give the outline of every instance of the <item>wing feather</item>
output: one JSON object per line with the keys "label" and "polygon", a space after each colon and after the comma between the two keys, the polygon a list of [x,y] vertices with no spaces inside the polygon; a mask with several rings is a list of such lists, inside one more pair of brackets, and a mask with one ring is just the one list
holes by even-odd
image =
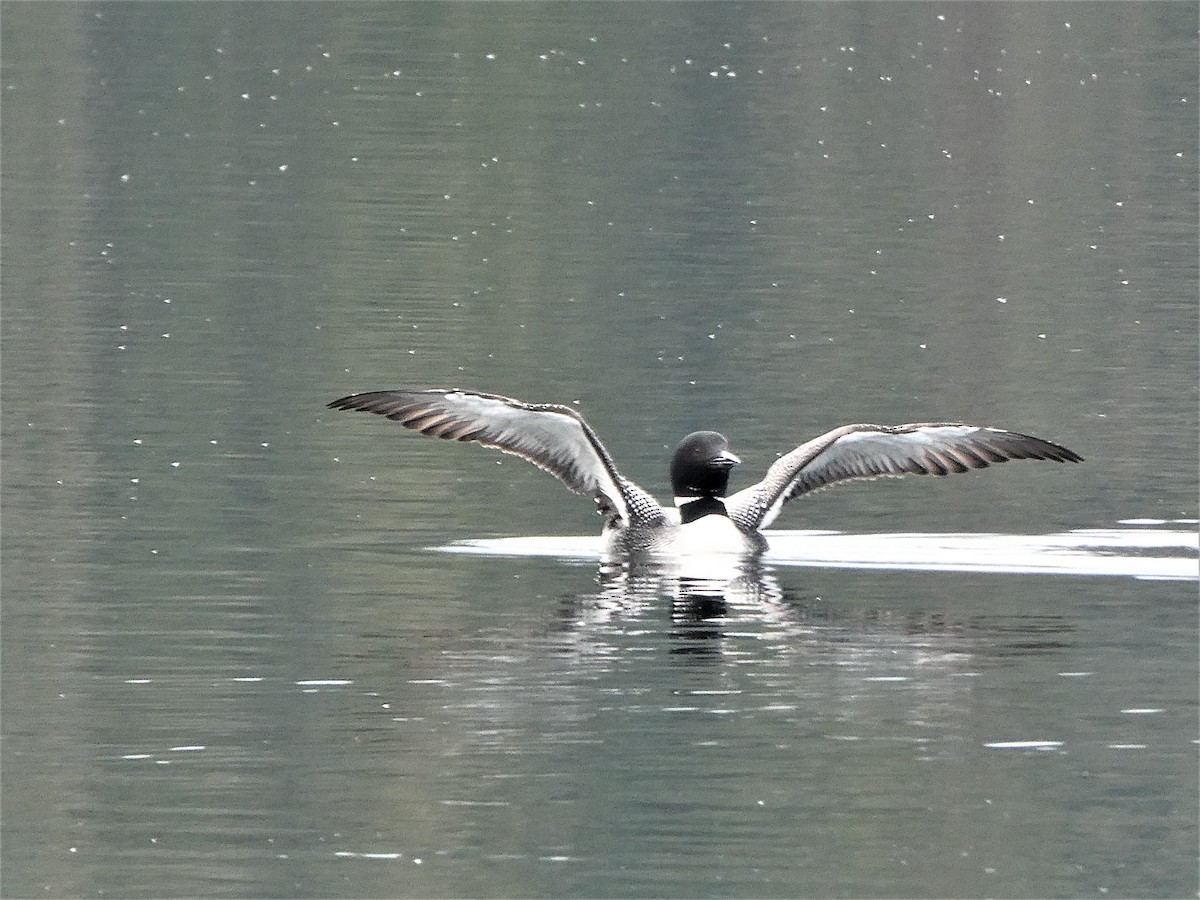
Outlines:
{"label": "wing feather", "polygon": [[553,404],[530,404],[504,396],[453,389],[373,391],[349,395],[330,402],[328,408],[369,412],[386,417],[422,434],[462,442],[473,442],[517,456],[554,475],[575,493],[592,496],[619,523],[656,521],[663,515],[656,501],[618,472],[613,460],[585,419],[570,407]]}
{"label": "wing feather", "polygon": [[940,476],[980,469],[1016,458],[1081,463],[1082,457],[1065,447],[1028,435],[994,428],[958,423],[920,423],[895,426],[860,424],[842,426],[804,444],[774,462],[763,480],[725,500],[731,517],[745,528],[763,528],[770,524],[787,501],[843,481],[920,474]]}

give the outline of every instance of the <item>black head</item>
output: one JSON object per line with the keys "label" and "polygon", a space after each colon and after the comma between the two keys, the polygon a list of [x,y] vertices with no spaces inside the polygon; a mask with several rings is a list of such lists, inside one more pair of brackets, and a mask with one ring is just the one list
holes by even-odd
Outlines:
{"label": "black head", "polygon": [[687,435],[676,449],[671,462],[670,472],[674,496],[682,498],[695,497],[722,497],[726,494],[729,475],[732,468],[740,463],[740,459],[729,451],[729,444],[725,437],[717,432],[701,431]]}

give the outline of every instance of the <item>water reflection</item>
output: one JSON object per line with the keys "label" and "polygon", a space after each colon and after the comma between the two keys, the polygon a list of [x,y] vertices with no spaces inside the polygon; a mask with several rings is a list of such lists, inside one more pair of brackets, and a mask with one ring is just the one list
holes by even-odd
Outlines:
{"label": "water reflection", "polygon": [[784,587],[771,566],[755,560],[743,561],[741,574],[729,580],[682,577],[665,565],[608,566],[598,574],[598,591],[562,598],[555,617],[565,645],[584,656],[617,656],[629,638],[657,641],[673,655],[702,657],[746,667],[762,652],[772,656],[772,664],[799,655],[810,665],[827,665],[880,683],[925,680],[950,666],[958,677],[966,674],[975,660],[1042,654],[1069,649],[1075,627],[1069,617],[1048,613],[956,615],[942,608],[916,609],[830,600]]}
{"label": "water reflection", "polygon": [[[1134,578],[1194,578],[1196,510],[1195,8],[1182,4],[1013,5],[709,4],[185,4],[5,4],[3,338],[3,884],[5,896],[779,896],[1196,895],[1195,584]],[[985,519],[1001,535],[778,534],[763,579],[717,591],[683,581],[592,585],[596,547],[560,553],[553,539],[481,546],[473,557],[420,553],[412,542],[535,532],[584,512],[524,464],[389,439],[352,440],[315,414],[332,385],[487,383],[510,394],[576,399],[636,479],[662,474],[663,438],[715,426],[764,451],[823,422],[970,417],[1050,431],[1100,461],[1069,480],[1037,469],[893,495],[912,531],[969,530]],[[891,504],[882,484],[809,511],[844,533]],[[1078,524],[1115,530],[1021,538]],[[1135,546],[1177,531],[1192,545]],[[912,574],[925,565],[969,574]]]}

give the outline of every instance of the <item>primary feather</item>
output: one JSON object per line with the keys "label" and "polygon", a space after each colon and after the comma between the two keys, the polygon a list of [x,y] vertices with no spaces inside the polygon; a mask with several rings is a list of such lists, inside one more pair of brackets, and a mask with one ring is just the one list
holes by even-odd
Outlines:
{"label": "primary feather", "polygon": [[992,428],[959,423],[920,423],[895,426],[860,424],[842,426],[808,442],[787,453],[771,465],[762,481],[730,497],[726,503],[730,516],[744,527],[760,529],[770,524],[787,501],[843,481],[915,474],[943,476],[983,468],[1013,459],[1031,459],[1078,462],[1083,459],[1069,449],[1029,435]]}
{"label": "primary feather", "polygon": [[623,524],[658,520],[658,505],[649,495],[621,476],[607,451],[582,416],[569,407],[555,404],[530,404],[499,395],[453,390],[436,389],[419,391],[393,390],[353,394],[328,403],[329,408],[370,412],[387,417],[424,434],[449,440],[478,443],[520,457],[554,475],[575,493],[592,496],[605,512]]}

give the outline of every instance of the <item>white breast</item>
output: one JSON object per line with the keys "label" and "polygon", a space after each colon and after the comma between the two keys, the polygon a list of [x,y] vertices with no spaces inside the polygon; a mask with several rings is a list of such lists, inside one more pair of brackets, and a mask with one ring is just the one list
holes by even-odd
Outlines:
{"label": "white breast", "polygon": [[682,555],[702,555],[725,554],[744,555],[749,547],[746,537],[726,515],[708,515],[687,524],[679,526],[675,534],[672,550]]}

